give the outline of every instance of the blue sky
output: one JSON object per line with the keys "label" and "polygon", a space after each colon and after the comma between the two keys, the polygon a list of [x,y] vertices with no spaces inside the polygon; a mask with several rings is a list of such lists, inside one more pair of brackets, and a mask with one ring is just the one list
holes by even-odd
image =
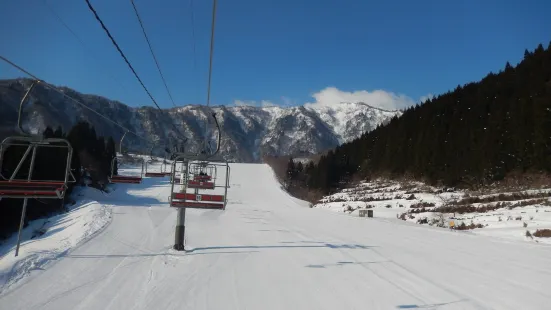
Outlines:
{"label": "blue sky", "polygon": [[[414,1],[380,0],[219,0],[213,74],[212,103],[216,105],[238,102],[269,102],[277,104],[294,104],[369,97],[375,91],[379,94],[394,93],[397,107],[419,101],[422,96],[442,93],[460,84],[478,80],[491,71],[498,71],[508,61],[516,65],[521,59],[525,49],[533,50],[540,42],[546,47],[551,39],[551,0],[475,0],[453,1],[427,0]],[[82,92],[98,94],[135,106],[152,104],[87,7],[84,0],[3,0],[0,4],[0,53],[51,83],[68,86]],[[190,0],[135,0],[173,96],[178,105],[205,104],[212,0],[193,0],[195,40],[192,40]],[[129,0],[90,0],[160,105],[170,107],[170,102],[153,61]],[[46,1],[85,43],[84,48],[44,5]],[[0,64],[0,79],[22,76],[4,64]],[[391,104],[372,102],[385,108]],[[196,57],[193,52],[193,41],[196,47]]]}

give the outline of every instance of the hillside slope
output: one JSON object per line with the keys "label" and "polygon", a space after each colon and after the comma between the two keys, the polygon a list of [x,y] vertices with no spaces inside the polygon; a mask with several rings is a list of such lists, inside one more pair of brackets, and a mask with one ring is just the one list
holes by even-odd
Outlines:
{"label": "hillside slope", "polygon": [[532,52],[525,51],[524,59],[515,67],[507,64],[504,70],[496,74],[491,73],[479,82],[458,86],[455,90],[428,100],[424,103],[407,109],[401,117],[392,118],[388,125],[380,127],[351,142],[343,144],[319,160],[319,164],[308,172],[307,186],[328,192],[353,176],[360,179],[387,175],[395,177],[405,176],[435,184],[442,183],[451,186],[479,187],[504,179],[509,173],[526,174],[551,174],[551,57],[551,44],[546,50],[541,44]]}

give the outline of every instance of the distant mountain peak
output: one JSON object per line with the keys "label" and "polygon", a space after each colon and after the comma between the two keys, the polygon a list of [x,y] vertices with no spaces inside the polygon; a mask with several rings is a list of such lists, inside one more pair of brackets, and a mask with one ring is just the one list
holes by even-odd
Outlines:
{"label": "distant mountain peak", "polygon": [[[277,106],[256,107],[252,106],[213,106],[223,130],[221,148],[221,153],[236,161],[251,162],[260,161],[262,154],[277,155],[292,155],[306,150],[313,154],[335,147],[342,143],[356,138],[396,115],[401,115],[401,111],[390,111],[375,107],[362,102],[345,102],[332,105],[308,104],[304,106],[281,107]],[[188,150],[196,149],[205,131],[205,121],[211,117],[204,105],[189,105],[166,109],[162,112],[151,106],[130,107],[118,101],[95,95],[81,93],[66,87],[59,87],[60,90],[119,123],[123,126],[151,140],[173,140],[177,135],[170,123],[180,128],[189,139]],[[87,120],[95,126],[98,135],[109,136],[119,140],[123,133],[121,129],[107,122],[91,112],[75,104],[68,99],[39,85],[33,91],[33,98],[41,103],[40,107],[31,105],[25,114],[27,126],[38,129],[47,125],[51,127],[61,126],[67,130],[78,120]],[[17,108],[25,79],[0,81],[0,97],[0,121],[9,126],[14,125],[17,119]],[[148,143],[132,135],[127,135],[125,148],[145,151]],[[7,90],[5,86],[19,89],[15,92]],[[211,130],[211,140],[215,139],[215,132]]]}

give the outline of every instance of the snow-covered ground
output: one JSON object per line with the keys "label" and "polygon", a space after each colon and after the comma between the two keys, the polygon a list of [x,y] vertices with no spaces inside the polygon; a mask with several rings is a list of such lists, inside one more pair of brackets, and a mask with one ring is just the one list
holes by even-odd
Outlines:
{"label": "snow-covered ground", "polygon": [[35,271],[24,280],[0,293],[0,309],[296,309],[547,309],[551,301],[550,280],[551,246],[512,240],[506,240],[411,223],[393,218],[365,219],[308,207],[307,203],[290,197],[280,187],[268,165],[232,164],[231,187],[228,192],[229,203],[225,211],[209,210],[188,210],[186,221],[187,253],[172,250],[176,212],[167,205],[170,188],[167,178],[145,178],[142,184],[116,184],[108,195],[94,198],[112,213],[112,222],[99,233],[73,250],[59,256],[55,263]]}
{"label": "snow-covered ground", "polygon": [[75,188],[74,197],[82,197],[77,204],[69,207],[68,212],[43,219],[33,220],[22,232],[22,240],[18,256],[15,258],[15,249],[17,241],[17,234],[6,240],[0,246],[0,293],[9,290],[15,283],[19,284],[29,276],[39,270],[43,270],[49,264],[66,255],[75,247],[93,235],[105,226],[111,220],[111,209],[107,208],[91,198],[98,195],[94,189],[88,188]]}
{"label": "snow-covered ground", "polygon": [[325,197],[313,207],[359,216],[359,209],[373,209],[374,216],[380,218],[397,218],[407,221],[444,228],[448,228],[452,225],[456,227],[463,224],[471,227],[462,227],[477,234],[533,242],[551,243],[551,238],[533,236],[538,230],[551,229],[551,188],[510,192],[500,192],[484,195],[458,191],[451,189],[431,187],[419,182],[400,182],[380,179],[375,181],[361,183],[354,187],[345,189],[338,193]]}
{"label": "snow-covered ground", "polygon": [[303,164],[304,165],[305,165],[312,161],[310,158],[303,157],[299,157],[297,158],[293,158],[293,162],[295,163],[299,163],[299,162]]}

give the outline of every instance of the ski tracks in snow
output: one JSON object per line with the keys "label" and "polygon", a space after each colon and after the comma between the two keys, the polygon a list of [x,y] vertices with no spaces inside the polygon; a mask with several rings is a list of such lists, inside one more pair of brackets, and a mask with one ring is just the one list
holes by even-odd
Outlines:
{"label": "ski tracks in snow", "polygon": [[551,301],[551,293],[543,289],[551,279],[551,273],[546,269],[551,263],[551,247],[529,245],[405,224],[399,221],[355,218],[308,207],[281,190],[270,168],[265,165],[232,164],[232,187],[228,193],[230,201],[225,211],[188,210],[186,222],[186,253],[172,250],[176,212],[167,206],[162,197],[169,197],[169,185],[149,181],[151,186],[142,185],[143,191],[118,189],[122,197],[129,197],[127,203],[121,198],[112,207],[114,215],[111,223],[103,232],[44,271],[39,272],[27,283],[0,298],[2,309],[136,309],[317,309],[544,309]]}

